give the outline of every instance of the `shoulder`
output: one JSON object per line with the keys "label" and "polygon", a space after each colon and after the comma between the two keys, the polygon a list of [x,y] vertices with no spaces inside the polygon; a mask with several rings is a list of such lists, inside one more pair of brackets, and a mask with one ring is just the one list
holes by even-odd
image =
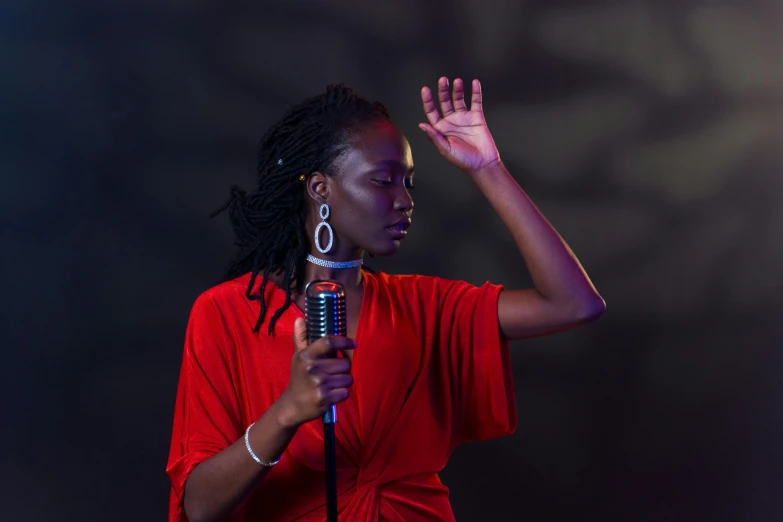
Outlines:
{"label": "shoulder", "polygon": [[239,299],[246,299],[247,290],[251,275],[250,273],[237,277],[237,278],[222,282],[203,291],[196,299],[196,303],[213,302],[217,304],[233,301]]}
{"label": "shoulder", "polygon": [[439,292],[461,289],[469,289],[482,288],[488,286],[499,286],[490,282],[486,282],[479,286],[464,280],[454,279],[450,279],[437,276],[417,274],[390,274],[383,272],[368,274],[377,281],[380,286],[395,288],[418,288],[424,290]]}
{"label": "shoulder", "polygon": [[388,291],[404,291],[413,289],[430,290],[436,288],[440,283],[440,281],[446,281],[436,277],[416,274],[391,274],[383,272],[376,272],[378,273],[369,274],[369,278],[374,281],[379,288]]}
{"label": "shoulder", "polygon": [[228,308],[232,308],[242,301],[247,301],[246,293],[250,279],[250,274],[246,274],[233,279],[217,284],[203,291],[196,298],[193,304],[190,316],[207,314],[211,315]]}
{"label": "shoulder", "polygon": [[496,284],[486,281],[480,286],[464,280],[443,278],[438,276],[412,274],[392,275],[380,272],[373,275],[380,292],[389,295],[391,299],[397,303],[423,307],[431,310],[458,307],[474,307],[483,302],[494,303],[495,309],[500,294],[504,289],[503,285]]}
{"label": "shoulder", "polygon": [[[267,336],[257,336],[251,333],[257,319],[258,305],[246,297],[250,273],[215,285],[205,290],[197,296],[191,308],[188,320],[186,336],[188,351],[199,358],[212,357],[221,352],[231,353],[237,347],[240,340],[245,344],[265,340]],[[220,357],[228,357],[224,354]]]}
{"label": "shoulder", "polygon": [[463,280],[442,278],[438,276],[415,274],[390,274],[382,272],[370,275],[376,282],[379,288],[390,294],[398,293],[409,298],[417,298],[421,300],[428,301],[433,299],[440,300],[450,296],[460,295],[467,292],[476,291],[488,287],[494,287],[498,286],[488,282],[480,287]]}

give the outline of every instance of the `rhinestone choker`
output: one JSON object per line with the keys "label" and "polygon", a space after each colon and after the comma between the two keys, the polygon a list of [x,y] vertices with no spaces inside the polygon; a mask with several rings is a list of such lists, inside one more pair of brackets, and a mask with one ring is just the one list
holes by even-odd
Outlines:
{"label": "rhinestone choker", "polygon": [[342,269],[360,267],[363,263],[363,259],[359,259],[351,261],[342,262],[338,262],[321,259],[314,256],[308,253],[307,261],[322,267],[337,269]]}

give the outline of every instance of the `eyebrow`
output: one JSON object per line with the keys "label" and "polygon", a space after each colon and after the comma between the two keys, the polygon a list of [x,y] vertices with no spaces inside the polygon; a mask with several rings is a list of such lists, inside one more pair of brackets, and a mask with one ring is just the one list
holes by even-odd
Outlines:
{"label": "eyebrow", "polygon": [[388,165],[394,167],[399,167],[404,169],[408,175],[413,175],[415,172],[415,166],[411,166],[411,167],[405,170],[402,163],[396,160],[385,160],[378,163],[381,165]]}

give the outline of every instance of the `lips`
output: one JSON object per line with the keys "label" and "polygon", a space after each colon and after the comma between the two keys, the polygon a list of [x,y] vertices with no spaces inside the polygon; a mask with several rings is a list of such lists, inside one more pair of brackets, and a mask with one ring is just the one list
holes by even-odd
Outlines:
{"label": "lips", "polygon": [[399,220],[388,228],[406,230],[410,227],[412,221],[408,218],[404,218]]}
{"label": "lips", "polygon": [[406,218],[400,220],[393,225],[387,228],[395,239],[400,239],[404,238],[407,234],[407,230],[411,224],[411,220]]}

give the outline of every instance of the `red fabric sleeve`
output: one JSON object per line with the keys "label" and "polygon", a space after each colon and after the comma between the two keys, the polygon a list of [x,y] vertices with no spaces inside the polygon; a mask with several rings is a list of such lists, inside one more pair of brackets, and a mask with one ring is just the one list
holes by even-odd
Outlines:
{"label": "red fabric sleeve", "polygon": [[498,299],[503,287],[485,282],[480,288],[463,281],[449,281],[443,283],[440,296],[439,341],[442,359],[449,371],[450,388],[449,393],[454,418],[452,448],[465,441],[490,439],[513,433],[517,423],[516,406],[511,367],[508,341],[501,337],[498,316]]}
{"label": "red fabric sleeve", "polygon": [[166,471],[171,483],[169,522],[187,522],[183,505],[185,482],[195,466],[229,446],[242,435],[240,408],[233,381],[230,360],[227,351],[227,327],[210,296],[204,293],[196,301],[192,309],[186,332],[184,351],[176,399],[172,438]]}

